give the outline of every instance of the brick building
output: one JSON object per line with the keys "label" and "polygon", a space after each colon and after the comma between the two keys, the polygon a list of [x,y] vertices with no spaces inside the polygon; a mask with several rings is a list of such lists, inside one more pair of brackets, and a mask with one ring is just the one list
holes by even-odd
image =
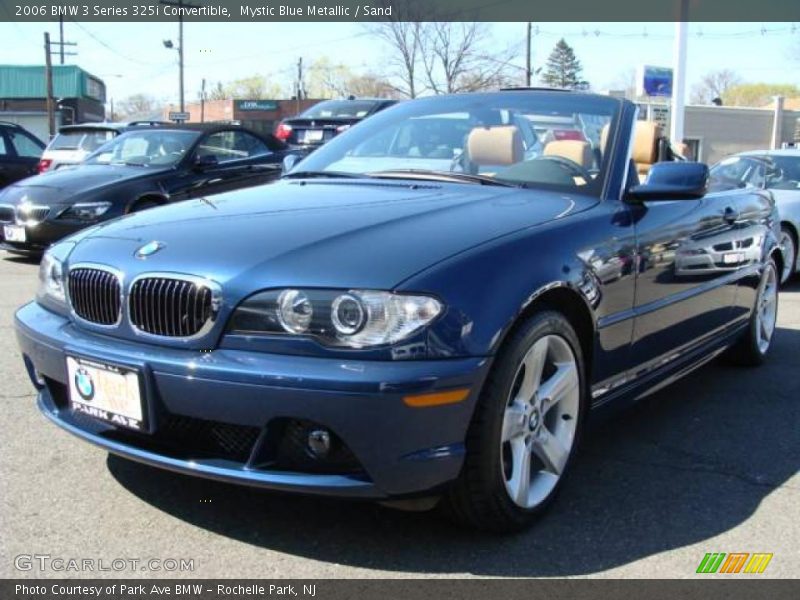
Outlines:
{"label": "brick building", "polygon": [[[202,106],[199,102],[185,104],[185,109],[190,115],[189,122],[232,121],[240,122],[242,126],[266,133],[272,133],[277,123],[282,119],[293,116],[320,102],[320,99],[304,99],[299,101],[295,99],[269,100],[227,99],[206,101]],[[163,116],[166,121],[169,111],[177,111],[178,107],[170,106],[165,109]]]}

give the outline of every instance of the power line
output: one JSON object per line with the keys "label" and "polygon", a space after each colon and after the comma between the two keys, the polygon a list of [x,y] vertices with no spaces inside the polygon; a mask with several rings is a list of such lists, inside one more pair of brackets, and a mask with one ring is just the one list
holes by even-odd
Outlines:
{"label": "power line", "polygon": [[132,58],[118,51],[89,30],[79,22],[71,19],[73,23],[96,42],[114,54],[124,59],[134,63],[147,66],[152,63]]}

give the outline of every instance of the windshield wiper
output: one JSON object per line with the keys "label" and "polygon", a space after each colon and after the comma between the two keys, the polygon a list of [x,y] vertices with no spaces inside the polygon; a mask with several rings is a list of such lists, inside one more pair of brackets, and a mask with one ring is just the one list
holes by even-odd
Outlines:
{"label": "windshield wiper", "polygon": [[436,180],[449,180],[472,183],[482,185],[486,185],[506,187],[521,187],[520,185],[500,180],[484,175],[473,174],[445,171],[421,169],[395,169],[383,171],[366,173],[367,176],[377,178],[402,178]]}
{"label": "windshield wiper", "polygon": [[365,177],[364,175],[353,173],[337,171],[298,171],[284,174],[281,178],[356,178],[356,179]]}

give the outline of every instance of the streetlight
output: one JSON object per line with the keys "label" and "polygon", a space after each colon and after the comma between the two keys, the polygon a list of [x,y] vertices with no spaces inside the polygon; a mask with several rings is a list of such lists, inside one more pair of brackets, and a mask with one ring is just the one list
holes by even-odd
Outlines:
{"label": "streetlight", "polygon": [[179,22],[179,36],[180,42],[177,48],[171,39],[163,40],[163,46],[167,49],[177,49],[179,60],[179,92],[180,112],[184,112],[185,108],[184,101],[184,71],[182,43],[183,37],[183,22],[181,18]]}
{"label": "streetlight", "polygon": [[[180,71],[179,75],[180,107],[180,112],[185,112],[184,95],[184,61],[183,48],[184,44],[183,33],[183,11],[188,8],[203,8],[199,5],[190,3],[185,0],[159,0],[159,4],[169,6],[177,7],[178,20],[179,24],[179,36],[177,50],[179,57],[179,65]],[[164,48],[171,49],[176,48],[171,40],[163,40]]]}
{"label": "streetlight", "polygon": [[[114,108],[114,103],[113,96],[109,92],[107,84],[106,87],[106,96],[108,99],[110,106],[110,121],[115,121]],[[121,79],[125,76],[118,73],[100,73],[100,77],[107,78],[112,77],[114,78]],[[108,121],[109,119],[107,116],[103,121]]]}

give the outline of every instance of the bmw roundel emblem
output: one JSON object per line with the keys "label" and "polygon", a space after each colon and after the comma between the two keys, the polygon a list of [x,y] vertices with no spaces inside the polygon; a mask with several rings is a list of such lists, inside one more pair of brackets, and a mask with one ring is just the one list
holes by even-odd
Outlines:
{"label": "bmw roundel emblem", "polygon": [[77,390],[82,398],[87,401],[91,401],[93,399],[95,392],[94,383],[88,371],[83,368],[79,368],[75,374],[75,385]]}
{"label": "bmw roundel emblem", "polygon": [[154,254],[164,248],[165,244],[161,242],[153,240],[144,245],[137,249],[135,253],[135,257],[140,259],[144,259]]}

